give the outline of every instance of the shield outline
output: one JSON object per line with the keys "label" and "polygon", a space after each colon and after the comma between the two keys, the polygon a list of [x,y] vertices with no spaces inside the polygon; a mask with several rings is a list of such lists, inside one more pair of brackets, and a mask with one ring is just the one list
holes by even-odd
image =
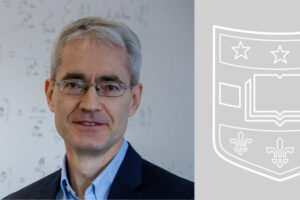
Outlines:
{"label": "shield outline", "polygon": [[212,139],[214,151],[215,151],[217,155],[225,161],[235,166],[245,170],[253,173],[270,179],[275,181],[282,182],[296,177],[300,175],[300,170],[296,170],[296,172],[292,174],[287,176],[283,176],[282,178],[275,177],[257,170],[251,168],[233,161],[226,157],[220,152],[218,148],[221,148],[217,145],[216,130],[216,116],[215,118],[216,112],[215,108],[216,102],[216,87],[218,87],[216,84],[215,76],[216,72],[216,39],[216,31],[218,30],[222,30],[235,32],[251,34],[277,35],[283,36],[292,35],[300,35],[300,32],[271,32],[251,31],[232,28],[217,25],[213,25],[212,27],[213,35],[213,42],[212,55],[213,53],[212,62],[213,66],[212,75],[212,85],[213,89],[212,96],[212,100],[213,104],[212,109]]}

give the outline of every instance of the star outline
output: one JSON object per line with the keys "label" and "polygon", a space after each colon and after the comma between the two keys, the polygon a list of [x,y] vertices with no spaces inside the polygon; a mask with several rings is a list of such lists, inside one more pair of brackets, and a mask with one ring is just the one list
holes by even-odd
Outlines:
{"label": "star outline", "polygon": [[275,64],[281,61],[282,62],[286,64],[287,64],[286,56],[291,52],[289,51],[284,51],[281,45],[278,45],[277,50],[275,51],[271,51],[271,53],[274,57],[275,55],[274,63],[272,64]]}
{"label": "star outline", "polygon": [[[247,51],[249,51],[251,47],[243,46],[245,45],[241,42],[243,41],[239,41],[239,42],[238,46],[235,46],[231,47],[235,52],[234,60],[236,60],[240,58],[241,57],[247,60],[248,58],[247,53],[246,55]],[[240,51],[241,50],[243,51]]]}

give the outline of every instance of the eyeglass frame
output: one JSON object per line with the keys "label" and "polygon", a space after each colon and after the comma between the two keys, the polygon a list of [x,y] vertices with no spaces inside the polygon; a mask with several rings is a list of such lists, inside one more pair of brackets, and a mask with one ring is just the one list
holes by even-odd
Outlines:
{"label": "eyeglass frame", "polygon": [[[99,94],[97,90],[96,86],[100,84],[101,83],[88,83],[82,80],[78,79],[71,79],[61,80],[58,82],[57,83],[54,79],[50,79],[53,81],[53,85],[57,85],[59,89],[59,91],[63,94],[71,96],[84,96],[89,89],[90,87],[94,87],[98,96],[109,97],[109,98],[114,97],[119,97],[124,95],[127,89],[131,89],[134,87],[132,86],[126,86],[125,83],[117,81],[103,81],[106,82],[114,82],[120,84],[120,85],[123,90],[123,91],[120,95],[116,96],[108,96]],[[62,92],[61,84],[65,81],[69,81],[70,80],[76,80],[84,83],[87,88],[84,93],[76,95],[77,94],[69,94]],[[99,91],[101,91],[100,89]]]}

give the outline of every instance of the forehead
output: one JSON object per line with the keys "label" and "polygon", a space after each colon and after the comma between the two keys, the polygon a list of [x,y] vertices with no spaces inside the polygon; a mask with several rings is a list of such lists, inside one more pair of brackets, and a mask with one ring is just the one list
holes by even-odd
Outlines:
{"label": "forehead", "polygon": [[60,80],[68,74],[82,74],[82,77],[88,81],[93,81],[103,76],[116,76],[124,82],[129,83],[130,78],[127,65],[127,54],[126,50],[120,47],[113,45],[108,44],[100,41],[95,41],[87,39],[80,39],[74,40],[66,44],[62,51],[60,63],[57,70],[56,75],[56,79]]}

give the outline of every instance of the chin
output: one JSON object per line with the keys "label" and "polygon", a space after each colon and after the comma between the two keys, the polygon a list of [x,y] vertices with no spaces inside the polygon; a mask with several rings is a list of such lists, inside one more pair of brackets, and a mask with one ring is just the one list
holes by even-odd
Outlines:
{"label": "chin", "polygon": [[75,145],[80,148],[87,149],[100,149],[98,150],[104,149],[108,146],[107,141],[103,138],[87,138],[89,139],[85,138],[87,139],[82,139],[82,140],[77,142],[77,144],[75,141]]}
{"label": "chin", "polygon": [[102,152],[105,152],[107,148],[106,149],[105,145],[101,145],[89,144],[84,145],[80,144],[82,145],[74,145],[72,148],[78,153],[83,154],[81,153],[86,154],[94,155],[92,154],[98,154]]}

